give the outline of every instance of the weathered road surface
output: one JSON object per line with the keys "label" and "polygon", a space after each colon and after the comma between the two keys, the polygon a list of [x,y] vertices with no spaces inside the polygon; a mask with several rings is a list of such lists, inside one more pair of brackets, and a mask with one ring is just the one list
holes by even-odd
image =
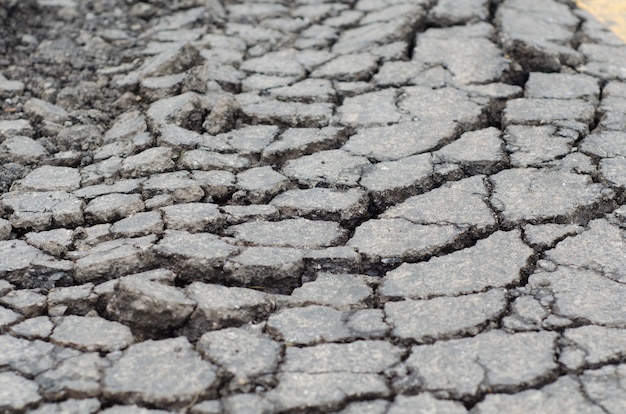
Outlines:
{"label": "weathered road surface", "polygon": [[395,0],[247,2],[200,0],[134,2],[118,0],[2,0],[0,14],[0,96],[0,411],[4,413],[223,413],[316,412],[369,413],[626,413],[626,197],[626,46],[587,14],[562,0]]}

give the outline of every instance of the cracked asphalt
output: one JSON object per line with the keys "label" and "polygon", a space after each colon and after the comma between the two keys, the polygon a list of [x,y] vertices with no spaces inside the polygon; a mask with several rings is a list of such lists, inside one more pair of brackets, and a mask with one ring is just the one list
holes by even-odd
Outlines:
{"label": "cracked asphalt", "polygon": [[177,0],[26,0],[0,0],[0,411],[4,413],[327,413],[625,413],[626,403],[626,45],[588,13],[567,0]]}

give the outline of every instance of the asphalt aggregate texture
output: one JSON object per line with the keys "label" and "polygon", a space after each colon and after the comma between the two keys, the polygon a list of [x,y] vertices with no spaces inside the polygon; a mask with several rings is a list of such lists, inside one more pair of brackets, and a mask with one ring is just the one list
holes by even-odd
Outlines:
{"label": "asphalt aggregate texture", "polygon": [[145,0],[0,0],[0,413],[158,414],[163,413],[540,413],[621,414],[626,407],[626,45],[569,0]]}

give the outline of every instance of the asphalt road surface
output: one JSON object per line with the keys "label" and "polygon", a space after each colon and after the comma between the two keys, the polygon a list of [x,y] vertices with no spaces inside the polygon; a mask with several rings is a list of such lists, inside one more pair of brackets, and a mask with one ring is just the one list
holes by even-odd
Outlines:
{"label": "asphalt road surface", "polygon": [[626,413],[626,45],[588,13],[565,0],[344,0],[244,1],[0,0],[0,413],[318,413],[616,413]]}

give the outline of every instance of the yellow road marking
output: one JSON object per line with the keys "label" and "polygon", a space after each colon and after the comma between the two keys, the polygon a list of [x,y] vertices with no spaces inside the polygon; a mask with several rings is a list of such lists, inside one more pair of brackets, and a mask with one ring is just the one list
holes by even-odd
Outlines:
{"label": "yellow road marking", "polygon": [[619,38],[626,43],[626,0],[577,0],[578,7],[587,11],[593,15]]}

